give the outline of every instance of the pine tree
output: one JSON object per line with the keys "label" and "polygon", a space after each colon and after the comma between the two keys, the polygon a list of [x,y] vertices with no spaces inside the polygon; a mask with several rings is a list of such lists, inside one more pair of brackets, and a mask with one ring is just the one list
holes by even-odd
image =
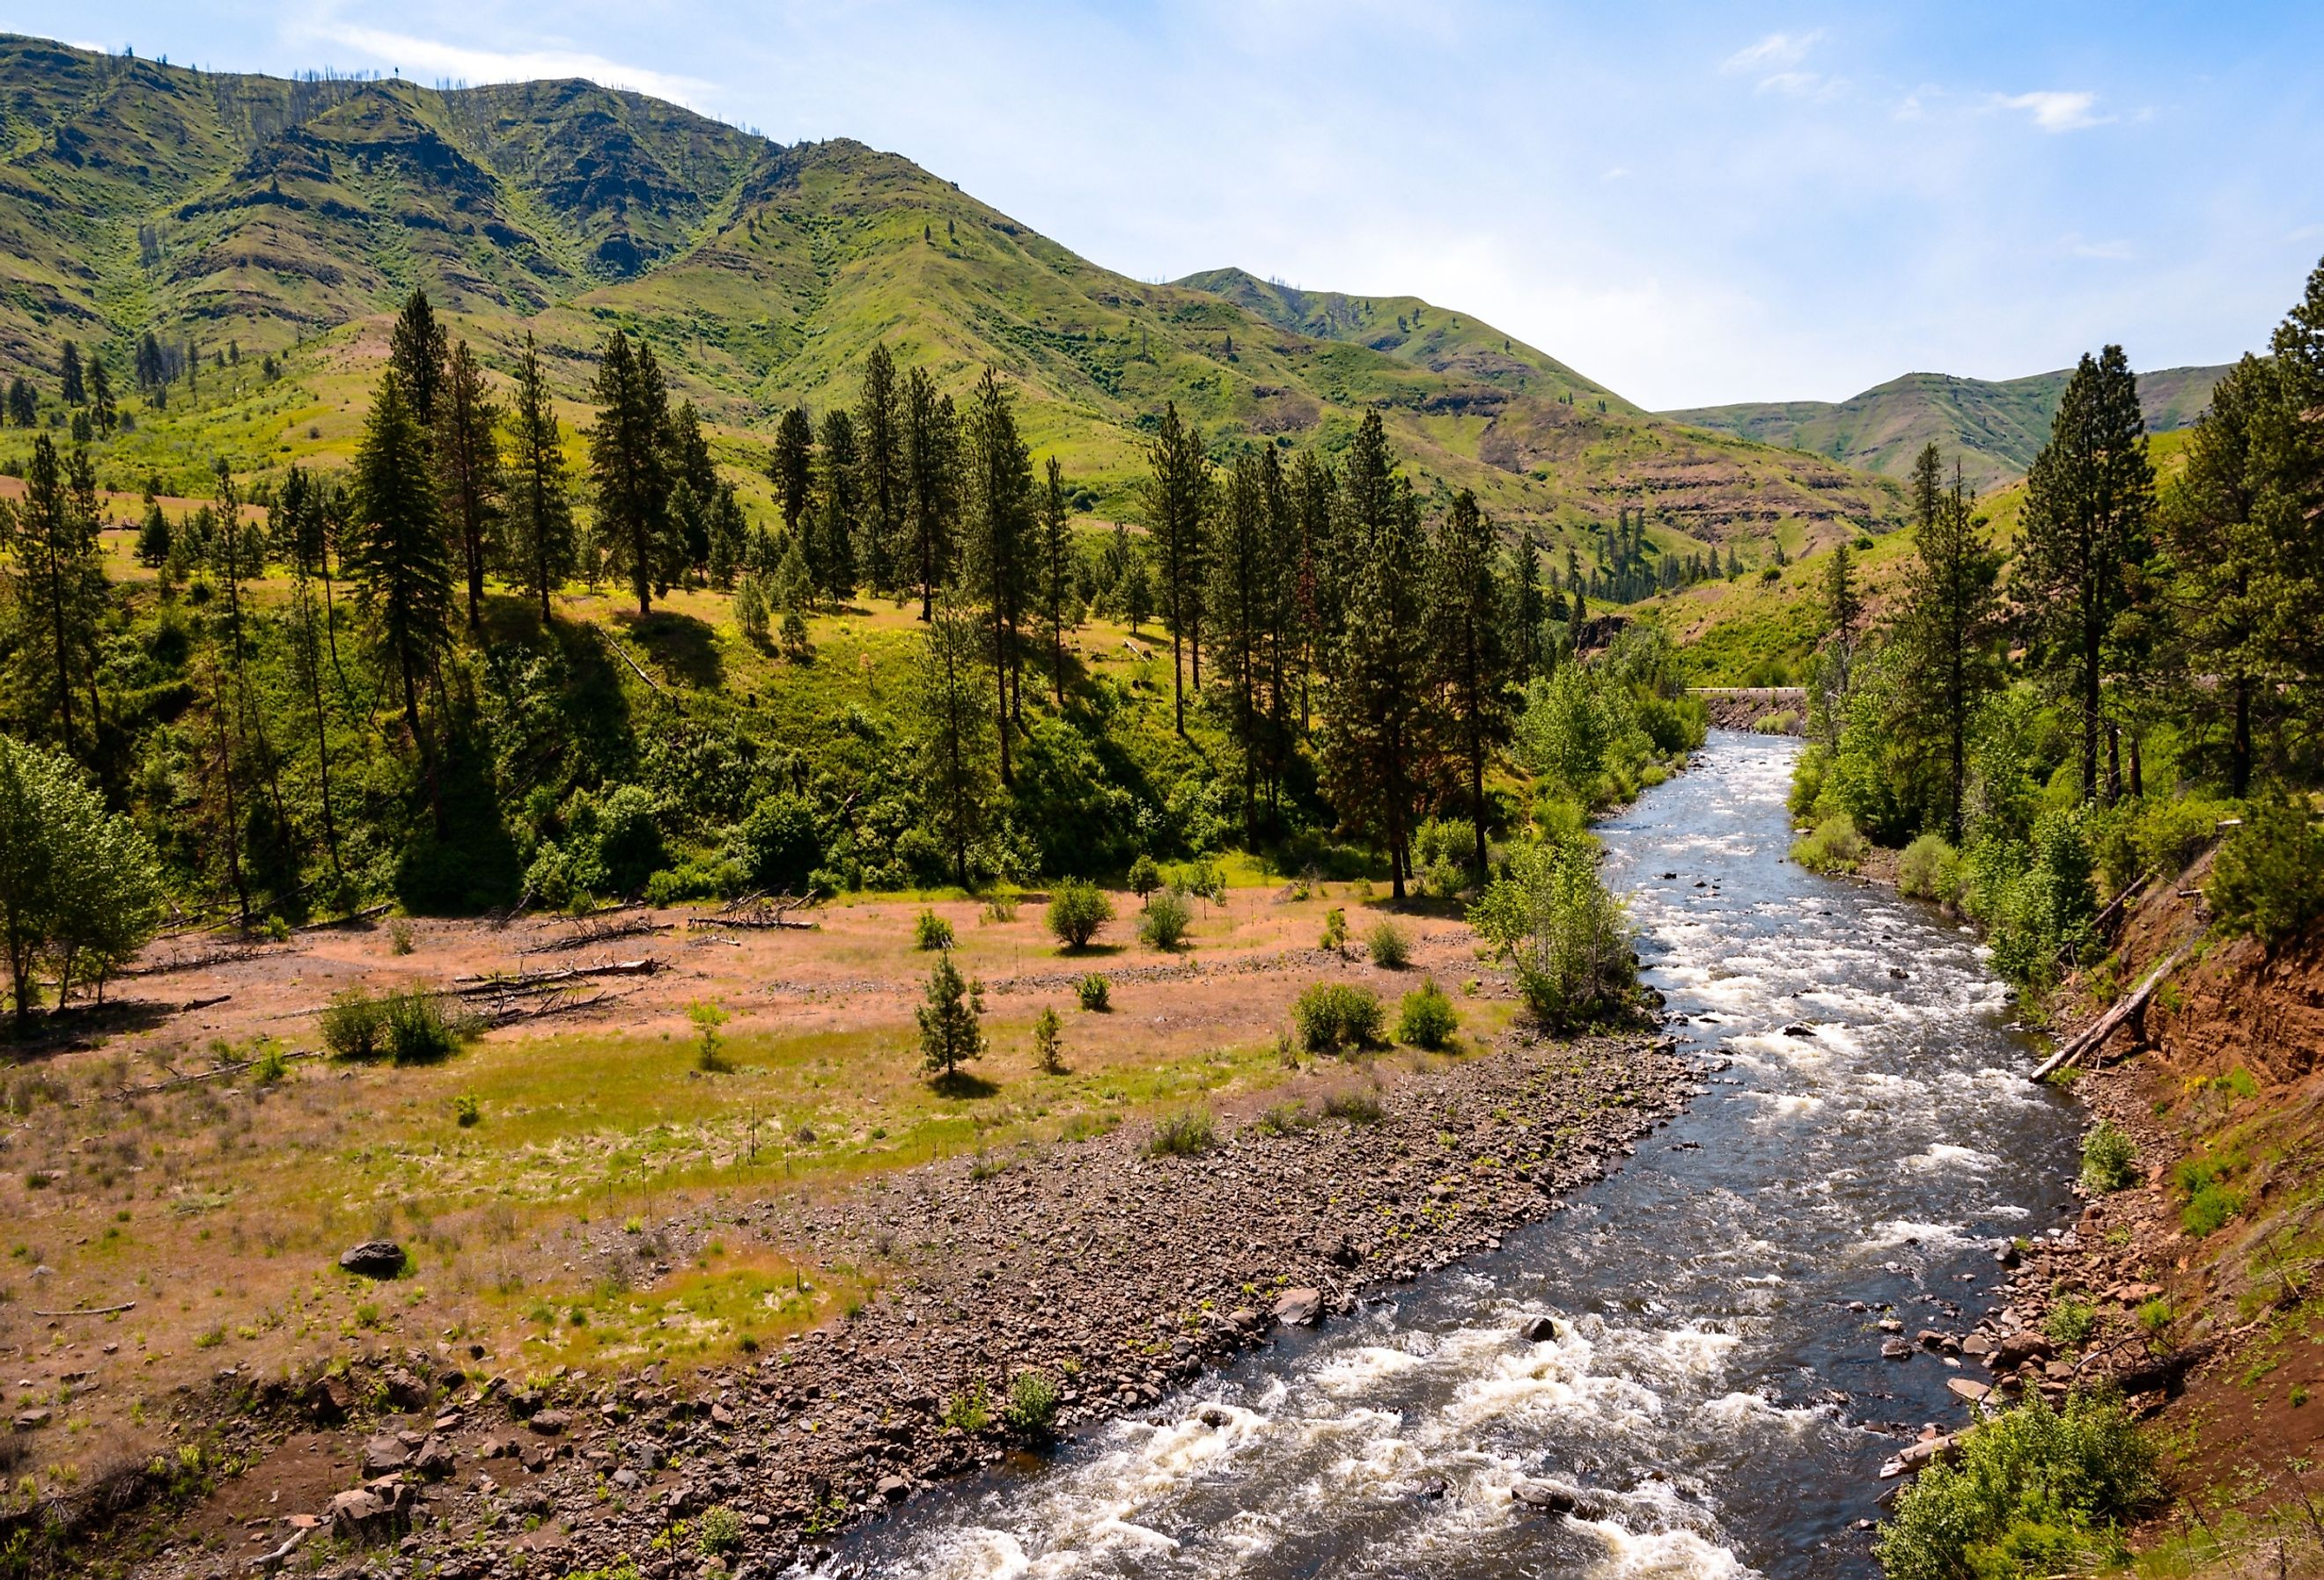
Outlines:
{"label": "pine tree", "polygon": [[2273,750],[2282,770],[2312,785],[2318,779],[2319,692],[2324,683],[2324,264],[2310,275],[2304,293],[2271,336],[2270,359],[2278,391],[2258,411],[2252,453],[2259,485],[2253,509],[2271,545],[2272,569],[2264,597],[2268,626],[2275,649],[2275,698],[2282,725]]}
{"label": "pine tree", "polygon": [[1513,552],[1507,606],[1510,626],[1507,644],[1514,663],[1513,679],[1519,688],[1545,671],[1542,627],[1549,615],[1540,574],[1540,549],[1531,526],[1523,529]]}
{"label": "pine tree", "polygon": [[[814,427],[806,407],[796,404],[784,411],[778,423],[769,469],[787,532],[798,537],[813,503],[815,469]],[[816,546],[807,548],[811,573],[819,586],[824,585]]]}
{"label": "pine tree", "polygon": [[2135,377],[2119,346],[2107,346],[2098,359],[2084,355],[2061,401],[2050,439],[2029,470],[2019,558],[2012,590],[2034,628],[2034,661],[2057,692],[2070,698],[2080,716],[2080,783],[2085,799],[2099,795],[2099,744],[2107,725],[2104,703],[2106,646],[2115,621],[2129,607],[2132,574],[2146,557],[2155,491]]}
{"label": "pine tree", "polygon": [[1958,843],[1963,833],[1969,727],[1981,701],[1999,681],[1993,639],[1997,628],[1998,556],[1982,541],[1958,474],[1949,493],[1938,487],[1940,459],[1932,442],[1919,454],[1911,491],[1915,508],[1915,557],[1909,569],[1896,631],[1903,648],[1902,691],[1905,699],[1899,723],[1907,737],[1935,735],[1941,744],[1944,764],[1943,817],[1948,837]]}
{"label": "pine tree", "polygon": [[[1151,541],[1158,553],[1162,614],[1172,638],[1175,724],[1179,735],[1185,735],[1185,649],[1199,633],[1204,563],[1204,527],[1213,486],[1209,466],[1197,433],[1180,420],[1174,402],[1167,404],[1153,443],[1148,447],[1149,475],[1140,485]],[[1199,688],[1199,658],[1194,679]]]}
{"label": "pine tree", "polygon": [[1823,614],[1828,632],[1832,639],[1844,643],[1852,641],[1862,611],[1860,599],[1856,588],[1850,545],[1844,540],[1833,546],[1826,569],[1823,590]]}
{"label": "pine tree", "polygon": [[687,400],[669,414],[663,441],[667,474],[673,481],[668,506],[672,579],[687,579],[691,569],[708,563],[711,531],[724,485],[719,477],[694,403]]}
{"label": "pine tree", "polygon": [[1259,780],[1267,748],[1262,735],[1270,714],[1265,703],[1265,652],[1273,606],[1271,549],[1266,484],[1260,457],[1247,451],[1237,457],[1222,488],[1207,549],[1209,583],[1204,597],[1214,670],[1222,676],[1227,691],[1229,729],[1243,763],[1242,821],[1246,845],[1255,845]]}
{"label": "pine tree", "polygon": [[392,364],[382,376],[355,466],[354,526],[344,554],[346,568],[374,625],[377,642],[398,679],[407,729],[432,773],[432,754],[420,718],[419,692],[449,636],[452,601],[450,561],[440,525],[439,500],[431,481],[428,439],[405,394],[401,373]]}
{"label": "pine tree", "polygon": [[1065,702],[1065,633],[1078,624],[1079,605],[1075,586],[1075,563],[1069,508],[1060,462],[1053,456],[1046,459],[1044,478],[1037,506],[1038,602],[1050,639],[1054,695],[1061,711]]}
{"label": "pine tree", "polygon": [[1494,535],[1471,491],[1461,490],[1438,530],[1429,564],[1433,576],[1429,604],[1438,677],[1469,790],[1475,842],[1475,870],[1481,877],[1488,866],[1484,774],[1493,749],[1508,737],[1510,723],[1507,677],[1510,670],[1505,639],[1504,600],[1494,564]]}
{"label": "pine tree", "polygon": [[883,343],[875,343],[867,360],[853,424],[858,457],[859,541],[855,557],[860,575],[875,594],[893,594],[899,586],[899,558],[905,543],[908,484],[906,461],[905,419],[892,359]]}
{"label": "pine tree", "polygon": [[449,356],[438,400],[433,437],[443,517],[466,574],[467,625],[472,632],[479,629],[487,557],[500,508],[503,485],[495,433],[500,413],[467,340],[461,339]]}
{"label": "pine tree", "polygon": [[69,340],[63,345],[60,367],[60,394],[62,401],[68,407],[80,407],[86,403],[87,398],[80,352],[77,343]]}
{"label": "pine tree", "polygon": [[[415,288],[404,301],[390,337],[390,362],[398,373],[406,401],[425,442],[432,440],[447,378],[448,345],[446,331],[436,317],[424,291]],[[189,382],[199,359],[189,346],[188,359]]]}
{"label": "pine tree", "polygon": [[959,430],[949,396],[941,396],[923,369],[914,367],[906,380],[902,406],[905,492],[905,534],[900,572],[920,591],[922,621],[932,620],[936,592],[953,574],[959,503]]}
{"label": "pine tree", "polygon": [[507,508],[503,518],[502,561],[511,578],[526,593],[538,598],[543,626],[552,619],[550,595],[575,573],[579,545],[570,500],[569,480],[558,421],[533,337],[529,331],[512,406],[508,412],[504,468]]}
{"label": "pine tree", "polygon": [[1346,518],[1364,534],[1354,547],[1357,566],[1345,631],[1333,659],[1323,740],[1323,769],[1331,799],[1345,824],[1374,833],[1389,856],[1394,898],[1403,900],[1410,862],[1409,844],[1430,730],[1426,689],[1431,667],[1425,620],[1426,546],[1409,484],[1389,467],[1377,412],[1368,413],[1342,476]]}
{"label": "pine tree", "polygon": [[94,428],[100,436],[110,437],[118,424],[118,414],[106,367],[101,356],[92,355],[87,365],[87,388],[89,400],[89,412]]}
{"label": "pine tree", "polygon": [[955,880],[964,888],[970,886],[969,849],[982,835],[992,786],[992,741],[976,616],[946,596],[935,605],[924,635],[917,694],[922,714],[922,779],[936,834],[953,858]]}
{"label": "pine tree", "polygon": [[924,1069],[945,1081],[955,1077],[959,1064],[981,1056],[987,1044],[981,1024],[983,1004],[980,983],[964,980],[948,950],[944,951],[932,969],[924,1003],[915,1011]]}
{"label": "pine tree", "polygon": [[605,342],[593,391],[599,418],[589,436],[592,471],[597,496],[596,535],[610,570],[628,582],[641,616],[650,613],[652,594],[665,589],[683,568],[683,550],[671,531],[667,506],[671,481],[665,451],[669,420],[666,386],[650,347],[641,343],[633,349],[624,332],[615,328]]}
{"label": "pine tree", "polygon": [[818,546],[815,559],[820,570],[822,590],[834,605],[844,605],[853,595],[857,583],[855,548],[860,535],[862,460],[856,441],[854,419],[844,407],[835,407],[826,412],[818,429],[816,529]]}
{"label": "pine tree", "polygon": [[61,460],[49,434],[36,434],[24,476],[24,497],[18,506],[0,502],[0,546],[10,549],[4,585],[14,638],[12,689],[25,699],[19,725],[28,736],[52,716],[60,746],[78,762],[94,766],[98,757],[100,631],[108,595],[99,543],[97,486],[93,470],[84,451]]}
{"label": "pine tree", "polygon": [[1034,590],[1035,559],[1032,539],[1032,480],[1030,457],[1018,432],[1005,389],[989,366],[982,378],[966,427],[967,571],[974,596],[983,606],[999,705],[997,714],[1001,779],[1004,787],[1013,783],[1010,746],[1010,725],[1021,726],[1019,677],[1020,629]]}
{"label": "pine tree", "polygon": [[6,413],[8,421],[16,426],[28,429],[36,426],[38,420],[38,403],[36,391],[29,379],[18,374],[10,383],[6,400]]}

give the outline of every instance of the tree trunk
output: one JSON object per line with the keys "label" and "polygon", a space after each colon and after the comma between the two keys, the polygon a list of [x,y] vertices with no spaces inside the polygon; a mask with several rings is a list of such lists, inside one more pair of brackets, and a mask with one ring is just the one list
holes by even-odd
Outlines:
{"label": "tree trunk", "polygon": [[2229,768],[2231,797],[2240,799],[2246,794],[2252,764],[2251,718],[2251,684],[2248,676],[2238,673],[2234,679],[2235,715]]}

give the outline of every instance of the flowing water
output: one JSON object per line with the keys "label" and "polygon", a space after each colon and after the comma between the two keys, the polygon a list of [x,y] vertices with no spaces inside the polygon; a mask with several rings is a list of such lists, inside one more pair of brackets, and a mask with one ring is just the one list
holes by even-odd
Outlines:
{"label": "flowing water", "polygon": [[[1899,1444],[1877,1430],[1959,1421],[1938,1356],[1880,1359],[1879,1306],[1889,1303],[1907,1332],[1971,1326],[1993,1301],[1995,1242],[2055,1224],[2067,1209],[2076,1120],[2065,1103],[2024,1079],[2031,1061],[1972,940],[1928,909],[1789,864],[1783,802],[1795,743],[1720,731],[1692,768],[1604,827],[1609,883],[1628,896],[1646,966],[1705,1084],[1685,1114],[1646,1137],[1622,1169],[1504,1245],[1314,1333],[1297,1333],[1145,1413],[1095,1428],[1045,1462],[970,1480],[916,1501],[841,1555],[868,1573],[946,1576],[1855,1576],[1877,1573],[1857,1521],[1876,1515],[1877,1467]],[[1576,1516],[1531,1512],[1508,1496],[1520,1479],[1542,1479],[1585,1494]],[[1540,1313],[1561,1318],[1554,1339],[1526,1344],[1517,1330]]]}

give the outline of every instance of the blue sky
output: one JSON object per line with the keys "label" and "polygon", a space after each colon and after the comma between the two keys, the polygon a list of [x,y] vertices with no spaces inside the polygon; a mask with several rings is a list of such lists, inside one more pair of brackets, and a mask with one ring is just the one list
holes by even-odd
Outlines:
{"label": "blue sky", "polygon": [[1843,395],[1912,369],[2004,378],[2059,366],[2112,339],[2143,369],[2225,359],[2262,344],[2324,248],[2324,6],[2052,3],[1755,7],[1683,4],[1503,5],[1468,0],[1195,0],[1177,5],[667,0],[14,0],[5,26],[223,69],[393,69],[418,81],[578,74],[661,94],[785,141],[845,135],[903,153],[1102,264],[1148,280],[1231,263],[1305,286],[1413,293],[1483,317],[1650,406]]}

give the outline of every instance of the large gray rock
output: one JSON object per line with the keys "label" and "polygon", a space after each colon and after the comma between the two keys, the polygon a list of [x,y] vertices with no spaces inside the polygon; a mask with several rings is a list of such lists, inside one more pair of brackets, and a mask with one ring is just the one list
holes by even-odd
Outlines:
{"label": "large gray rock", "polygon": [[1272,1313],[1277,1321],[1287,1326],[1314,1326],[1322,1313],[1322,1294],[1314,1288],[1297,1287],[1284,1290],[1275,1302]]}
{"label": "large gray rock", "polygon": [[344,1270],[362,1276],[378,1279],[392,1279],[401,1272],[406,1263],[405,1252],[398,1243],[384,1240],[373,1240],[359,1243],[344,1252],[338,1260],[338,1265]]}

